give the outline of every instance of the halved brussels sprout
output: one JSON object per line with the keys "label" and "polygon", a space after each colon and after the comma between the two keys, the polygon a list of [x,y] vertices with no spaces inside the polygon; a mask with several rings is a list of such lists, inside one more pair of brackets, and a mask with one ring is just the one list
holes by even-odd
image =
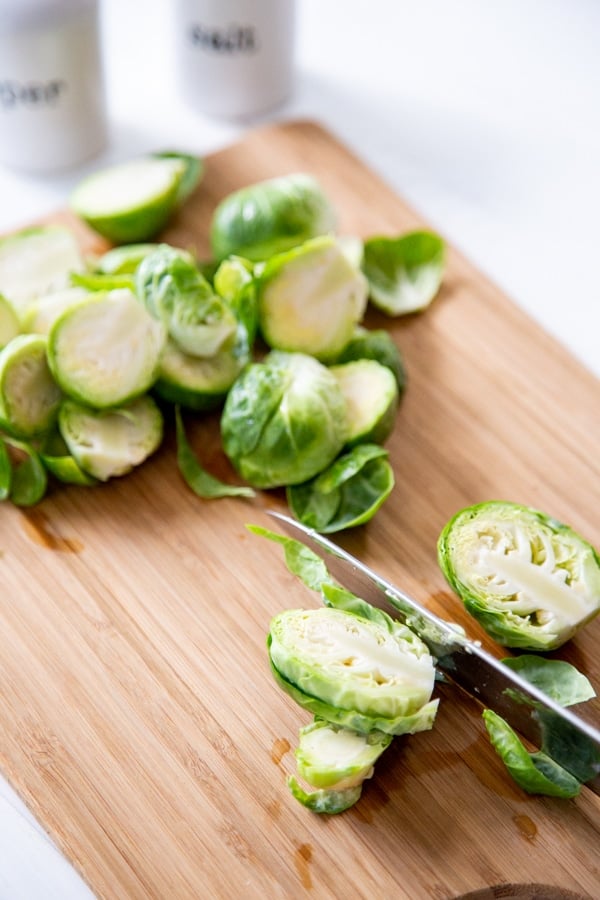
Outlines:
{"label": "halved brussels sprout", "polygon": [[285,351],[307,353],[323,361],[333,360],[350,340],[357,324],[363,317],[367,302],[367,282],[362,273],[349,262],[335,238],[326,236],[313,239],[285,253],[278,254],[267,261],[258,278],[258,303],[260,330],[269,347]]}
{"label": "halved brussels sprout", "polygon": [[396,380],[400,397],[405,390],[407,378],[405,367],[400,351],[389,332],[383,329],[370,330],[362,326],[357,326],[350,340],[335,359],[335,364],[341,364],[362,359],[373,359],[391,370]]}
{"label": "halved brussels sprout", "polygon": [[83,258],[73,233],[66,228],[59,226],[42,226],[22,230],[0,240],[0,291],[13,306],[19,318],[24,315],[30,303],[45,294],[68,286],[70,274],[75,271],[81,271],[85,268]]}
{"label": "halved brussels sprout", "polygon": [[138,243],[150,240],[164,227],[179,202],[181,184],[187,172],[187,165],[182,158],[145,157],[108,167],[86,177],[77,185],[70,198],[70,206],[89,226],[113,243]]}
{"label": "halved brussels sprout", "polygon": [[289,249],[312,237],[334,231],[336,215],[331,204],[319,184],[312,176],[301,172],[256,183],[230,194],[220,202],[213,215],[210,235],[213,254],[219,260],[231,255],[238,255],[254,261],[263,260],[275,254]]}
{"label": "halved brussels sprout", "polygon": [[73,458],[82,470],[100,481],[105,481],[112,477],[124,475],[147,459],[161,444],[163,433],[163,420],[161,412],[151,397],[145,395],[124,406],[108,410],[95,410],[70,400],[63,401],[59,413],[59,424],[60,432]]}
{"label": "halved brussels sprout", "polygon": [[237,330],[237,321],[233,312],[227,303],[213,291],[212,287],[202,275],[188,253],[165,244],[162,244],[142,259],[135,276],[136,292],[150,313],[164,323],[170,337],[185,354],[200,357],[211,357],[218,353],[225,343]]}
{"label": "halved brussels sprout", "polygon": [[61,392],[50,371],[46,356],[47,344],[46,338],[40,335],[17,335],[0,352],[0,421],[9,432],[17,437],[28,438],[42,433],[50,428],[55,419],[61,399]]}
{"label": "halved brussels sprout", "polygon": [[375,762],[392,741],[392,736],[380,731],[364,734],[341,727],[321,719],[317,720],[299,730],[299,745],[295,752],[295,756],[299,775],[311,786],[339,791],[359,786],[366,779],[372,777]]}
{"label": "halved brussels sprout", "polygon": [[348,411],[348,430],[347,446],[351,447],[360,443],[384,443],[393,431],[399,400],[399,395],[396,380],[390,369],[374,360],[362,359],[356,361],[330,367],[330,371],[335,375],[344,396]]}
{"label": "halved brussels sprout", "polygon": [[67,309],[52,326],[48,339],[48,358],[53,375],[65,394],[86,405],[98,408],[118,406],[146,392],[156,380],[160,355],[165,341],[164,326],[149,314],[131,291],[124,289],[90,295],[79,303]]}
{"label": "halved brussels sprout", "polygon": [[189,409],[202,410],[213,409],[222,403],[229,389],[250,359],[250,349],[245,329],[240,325],[236,334],[232,335],[221,349],[212,357],[199,357],[184,353],[173,340],[168,338],[160,358],[157,379],[153,388],[155,394],[170,402],[179,404]]}
{"label": "halved brussels sprout", "polygon": [[396,622],[390,630],[379,623],[340,609],[327,607],[313,610],[287,610],[274,617],[271,622],[268,643],[270,659],[277,681],[298,703],[326,720],[363,733],[381,731],[390,734],[408,733],[430,727],[435,713],[430,702],[435,672],[433,661],[426,646],[410,629]]}
{"label": "halved brussels sprout", "polygon": [[299,483],[307,480],[328,466],[341,450],[347,437],[346,405],[338,383],[329,370],[315,359],[307,355],[272,352],[262,361],[249,365],[234,383],[227,396],[221,419],[221,432],[225,452],[241,476],[254,487],[267,488]]}
{"label": "halved brussels sprout", "polygon": [[494,639],[504,646],[545,651],[559,647],[600,611],[600,558],[593,547],[568,526],[535,509],[506,501],[491,501],[464,508],[447,523],[438,540],[438,560],[443,573],[468,610]]}

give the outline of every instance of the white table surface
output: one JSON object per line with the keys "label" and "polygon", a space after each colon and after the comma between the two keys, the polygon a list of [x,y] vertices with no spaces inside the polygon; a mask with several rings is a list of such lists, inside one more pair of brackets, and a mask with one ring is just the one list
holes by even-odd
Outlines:
{"label": "white table surface", "polygon": [[[600,242],[600,6],[597,0],[424,0],[300,0],[296,88],[291,100],[269,115],[243,125],[206,118],[187,108],[179,97],[171,69],[168,0],[102,0],[103,31],[111,141],[107,151],[87,165],[55,177],[30,177],[0,168],[0,232],[16,228],[64,204],[71,188],[90,170],[152,150],[175,147],[202,155],[234,141],[250,126],[280,119],[314,118],[330,129],[549,332],[562,341],[585,366],[600,376],[600,291],[597,264]],[[91,895],[7,784],[0,779],[0,900],[81,900]]]}

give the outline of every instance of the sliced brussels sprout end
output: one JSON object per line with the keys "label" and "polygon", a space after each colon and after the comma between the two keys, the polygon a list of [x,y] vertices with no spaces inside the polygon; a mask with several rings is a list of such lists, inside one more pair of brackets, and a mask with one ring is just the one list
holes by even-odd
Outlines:
{"label": "sliced brussels sprout end", "polygon": [[394,426],[399,400],[399,394],[395,377],[389,368],[373,360],[364,359],[330,367],[338,382],[347,405],[348,415],[348,437],[346,442],[349,447],[365,442],[382,443],[391,435]]}
{"label": "sliced brussels sprout end", "polygon": [[354,787],[339,790],[329,789],[321,789],[313,791],[306,791],[294,776],[290,775],[287,779],[287,785],[294,798],[310,811],[320,814],[328,814],[332,815],[342,813],[354,805],[360,798],[362,791],[362,783]]}
{"label": "sliced brussels sprout end", "polygon": [[373,732],[367,735],[338,726],[318,718],[316,721],[299,730],[299,745],[295,752],[298,774],[312,787],[339,791],[360,786],[362,782],[372,776],[375,762],[392,741],[392,736],[381,732]]}
{"label": "sliced brussels sprout end", "polygon": [[462,509],[445,526],[438,541],[438,560],[443,573],[468,610],[494,639],[504,646],[541,651],[552,650],[562,645],[600,611],[600,559],[593,547],[569,527],[535,509],[506,501],[491,501]]}
{"label": "sliced brussels sprout end", "polygon": [[259,278],[258,290],[259,321],[262,335],[269,346],[275,349],[309,354],[325,362],[334,360],[351,338],[356,325],[363,317],[367,301],[367,282],[362,273],[350,264],[335,238],[326,236],[312,239],[286,253],[278,255],[268,260]]}

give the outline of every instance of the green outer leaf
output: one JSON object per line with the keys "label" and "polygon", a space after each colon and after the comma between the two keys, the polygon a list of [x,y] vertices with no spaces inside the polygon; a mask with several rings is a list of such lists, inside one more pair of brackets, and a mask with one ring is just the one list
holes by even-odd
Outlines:
{"label": "green outer leaf", "polygon": [[89,291],[104,291],[125,288],[134,291],[134,278],[132,274],[124,273],[115,274],[99,273],[71,273],[70,281],[73,286],[81,287]]}
{"label": "green outer leaf", "polygon": [[0,438],[0,502],[9,498],[12,480],[12,465],[6,444],[2,438]]}
{"label": "green outer leaf", "polygon": [[581,783],[545,754],[541,752],[532,754],[528,752],[517,735],[503,718],[487,708],[482,714],[492,744],[515,782],[528,793],[564,798],[572,798],[580,793]]}
{"label": "green outer leaf", "polygon": [[54,456],[46,454],[41,454],[40,458],[46,469],[58,480],[66,484],[73,484],[81,486],[92,486],[99,483],[97,479],[82,470],[77,462],[72,455],[67,454],[59,456]]}
{"label": "green outer leaf", "polygon": [[595,697],[596,693],[587,677],[566,661],[550,659],[533,655],[525,654],[520,656],[503,659],[502,662],[563,706],[568,706],[586,701]]}
{"label": "green outer leaf", "polygon": [[269,530],[257,525],[247,525],[246,527],[253,533],[283,545],[286,564],[291,573],[297,576],[310,589],[320,592],[325,584],[335,584],[334,580],[329,573],[323,560],[300,541]]}
{"label": "green outer leaf", "polygon": [[185,170],[180,183],[177,195],[177,204],[181,205],[191,195],[202,179],[204,172],[204,164],[202,159],[198,157],[176,151],[162,151],[151,154],[156,158],[163,159],[173,159],[182,161],[185,165]]}
{"label": "green outer leaf", "polygon": [[213,254],[219,260],[236,253],[253,261],[266,259],[275,254],[291,248],[314,236],[331,232],[334,228],[336,217],[334,210],[319,184],[312,176],[302,173],[295,173],[259,182],[245,187],[226,196],[215,209],[211,223],[210,237]]}
{"label": "green outer leaf", "polygon": [[187,440],[179,407],[175,407],[177,450],[177,458],[179,469],[185,481],[195,494],[203,499],[216,499],[226,497],[252,497],[256,494],[250,487],[225,484],[204,470],[198,460]]}
{"label": "green outer leaf", "polygon": [[[272,672],[277,683],[296,703],[313,714],[333,723],[364,734],[379,731],[392,735],[411,734],[431,729],[439,703],[439,699],[432,700],[425,704],[414,714],[392,718],[371,717],[354,710],[347,710],[332,706],[310,695],[306,694],[286,679],[275,667],[269,655]],[[267,640],[267,646],[270,647],[270,635]]]}
{"label": "green outer leaf", "polygon": [[420,311],[430,304],[439,290],[443,275],[445,250],[444,243],[438,235],[425,231],[414,231],[398,237],[373,237],[364,242],[363,272],[368,278],[371,302],[385,313],[394,316]]}
{"label": "green outer leaf", "polygon": [[370,520],[392,492],[395,481],[392,468],[387,460],[388,453],[377,445],[365,444],[359,445],[340,457],[327,469],[312,480],[299,485],[288,486],[286,490],[287,501],[295,517],[305,525],[322,533],[330,533],[363,524]]}
{"label": "green outer leaf", "polygon": [[47,489],[47,474],[39,455],[31,446],[22,442],[6,438],[7,442],[25,454],[25,459],[13,467],[12,483],[10,495],[11,500],[16,506],[25,507],[36,505],[43,497]]}
{"label": "green outer leaf", "polygon": [[287,779],[287,784],[293,796],[304,806],[313,812],[321,814],[338,814],[346,810],[355,804],[361,796],[362,784],[354,787],[339,791],[321,789],[307,793],[300,785],[294,776],[290,775]]}

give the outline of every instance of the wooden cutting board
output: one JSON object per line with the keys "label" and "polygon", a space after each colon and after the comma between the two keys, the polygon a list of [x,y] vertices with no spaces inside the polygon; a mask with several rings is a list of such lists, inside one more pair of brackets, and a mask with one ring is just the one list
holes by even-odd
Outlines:
{"label": "wooden cutting board", "polygon": [[[245,523],[273,526],[264,509],[285,507],[281,492],[262,493],[254,500],[200,501],[186,488],[177,472],[171,428],[162,450],[137,472],[95,489],[59,487],[31,512],[3,505],[0,526],[2,597],[0,605],[1,768],[99,898],[137,898],[449,898],[501,884],[486,896],[512,896],[511,883],[543,883],[563,890],[542,896],[600,896],[600,800],[586,790],[573,802],[529,797],[513,784],[488,742],[476,703],[454,693],[445,693],[433,731],[396,740],[379,763],[356,808],[338,817],[318,817],[298,805],[285,788],[299,729],[309,717],[274,685],[264,644],[270,617],[286,607],[318,605],[317,597],[287,573],[279,547],[248,533]],[[463,623],[474,637],[484,637],[448,590],[436,564],[436,539],[444,523],[459,507],[499,497],[534,505],[569,523],[599,546],[600,384],[456,252],[450,250],[444,288],[427,312],[394,321],[369,312],[368,325],[390,328],[405,357],[410,382],[389,447],[397,482],[393,495],[367,527],[337,536],[343,545],[442,615]],[[340,231],[361,235],[398,234],[424,222],[329,134],[311,122],[267,127],[207,159],[204,182],[163,237],[208,257],[207,228],[215,203],[229,191],[259,179],[300,170],[316,174],[340,212]],[[219,446],[217,416],[187,422],[195,449],[212,472],[234,478]],[[561,652],[600,686],[600,618]],[[86,250],[103,248],[83,227],[76,226]]]}

